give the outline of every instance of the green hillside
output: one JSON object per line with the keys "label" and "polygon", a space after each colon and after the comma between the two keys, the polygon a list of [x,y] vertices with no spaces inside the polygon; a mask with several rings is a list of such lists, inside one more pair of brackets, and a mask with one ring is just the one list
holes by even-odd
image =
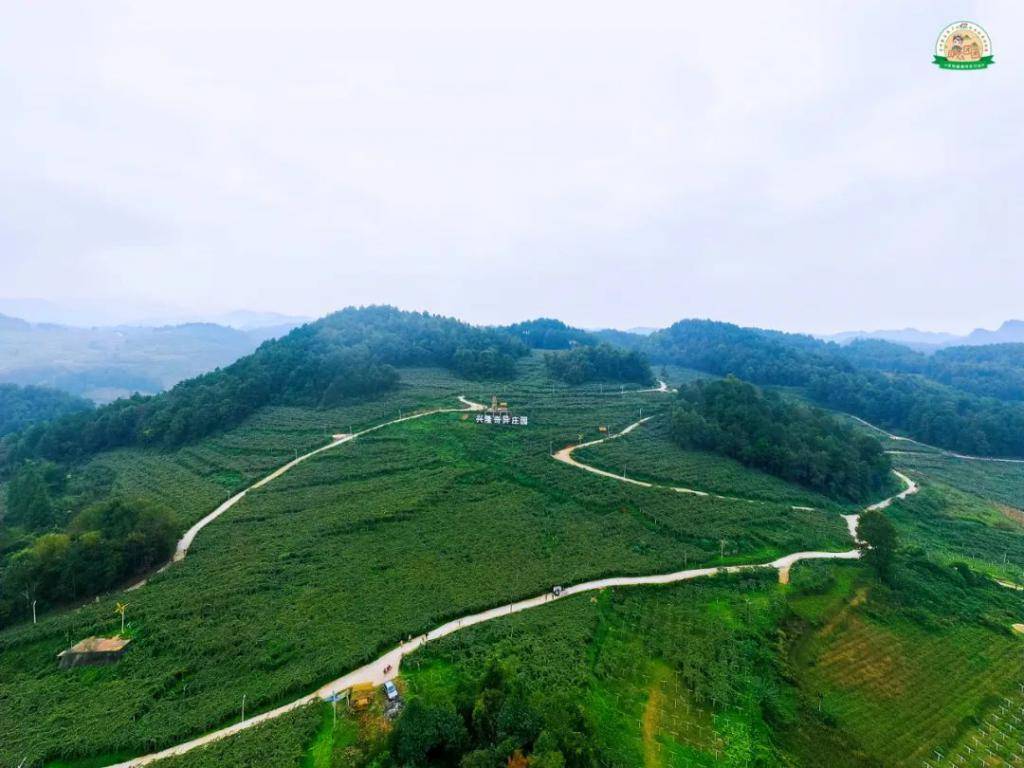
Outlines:
{"label": "green hillside", "polygon": [[[449,331],[461,340],[464,329],[441,319],[374,310],[359,335],[325,323],[304,345],[335,332],[341,347],[377,328],[376,345],[357,353],[375,356],[389,383],[326,400],[328,375],[300,390],[287,387],[248,414],[180,442],[141,441],[68,453],[61,464],[34,459],[14,467],[12,483],[35,471],[71,541],[85,540],[80,524],[100,526],[104,503],[168,510],[180,531],[279,466],[344,434],[438,408],[462,409],[497,398],[529,426],[479,424],[468,409],[396,422],[311,457],[246,496],[198,534],[185,559],[154,575],[136,592],[104,587],[97,600],[67,606],[8,566],[0,575],[9,624],[0,633],[0,763],[87,768],[172,746],[237,721],[243,695],[249,716],[294,700],[407,640],[457,617],[598,578],[666,573],[694,567],[765,563],[795,552],[847,552],[853,545],[843,516],[896,490],[887,483],[856,503],[744,464],[716,442],[697,450],[680,443],[677,410],[690,399],[640,384],[566,383],[552,369],[541,342],[507,347],[509,361],[485,372],[459,368],[455,344],[437,346]],[[883,582],[861,563],[799,563],[783,575],[766,568],[664,586],[597,590],[457,632],[405,659],[398,682],[408,706],[395,721],[385,716],[379,694],[365,712],[314,705],[162,764],[172,766],[442,767],[803,766],[915,766],[934,749],[959,750],[1024,679],[1022,636],[1010,627],[1024,621],[1024,592],[999,586],[988,577],[1024,582],[1021,523],[1014,513],[1013,464],[953,464],[943,453],[889,455],[922,489],[885,510],[899,538],[892,571]],[[752,388],[700,415],[778,432],[805,450],[863,444],[881,456],[874,440]],[[129,651],[117,665],[60,670],[54,656],[80,638],[118,632],[117,602],[125,602]],[[163,413],[212,407],[241,372],[128,406],[144,424]],[[386,358],[389,341],[408,343],[415,328],[425,332],[416,354]],[[24,529],[18,535],[50,554],[57,533]],[[571,458],[606,474],[554,460],[551,454],[584,441]],[[670,386],[693,380],[693,370],[664,366]],[[544,327],[549,347],[572,331]],[[467,330],[466,344],[496,340]],[[25,592],[39,601],[33,625]]]}

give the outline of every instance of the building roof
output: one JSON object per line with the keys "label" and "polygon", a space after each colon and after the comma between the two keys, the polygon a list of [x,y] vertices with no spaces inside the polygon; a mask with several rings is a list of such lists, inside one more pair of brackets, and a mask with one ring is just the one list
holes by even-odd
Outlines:
{"label": "building roof", "polygon": [[119,637],[107,638],[94,636],[83,639],[70,648],[62,652],[60,655],[67,653],[82,654],[89,653],[110,653],[122,651],[131,641],[128,639]]}

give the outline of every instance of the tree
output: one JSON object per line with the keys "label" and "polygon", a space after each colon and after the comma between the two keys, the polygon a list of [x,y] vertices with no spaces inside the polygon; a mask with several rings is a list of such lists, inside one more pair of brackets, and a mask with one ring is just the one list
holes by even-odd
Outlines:
{"label": "tree", "polygon": [[27,463],[12,477],[7,490],[7,515],[4,522],[22,525],[34,531],[44,530],[54,523],[54,513],[47,486],[42,472],[35,463]]}
{"label": "tree", "polygon": [[873,568],[880,579],[887,582],[891,581],[893,566],[898,545],[898,536],[895,528],[886,515],[880,510],[869,510],[860,516],[858,527],[858,536],[864,543],[862,547],[864,560]]}
{"label": "tree", "polygon": [[454,765],[465,746],[468,737],[464,722],[452,705],[444,706],[424,703],[421,699],[412,699],[397,722],[391,734],[391,753],[400,766]]}

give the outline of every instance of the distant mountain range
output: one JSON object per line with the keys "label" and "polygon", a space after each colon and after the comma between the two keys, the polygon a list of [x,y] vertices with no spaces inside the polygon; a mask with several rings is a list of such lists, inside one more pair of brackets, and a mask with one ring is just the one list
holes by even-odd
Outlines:
{"label": "distant mountain range", "polygon": [[281,326],[295,327],[313,318],[270,312],[239,310],[222,313],[196,313],[169,306],[95,300],[65,301],[59,302],[37,298],[18,298],[0,297],[0,313],[35,323],[47,323],[75,327],[109,327],[113,326],[158,327],[200,323],[211,323],[244,330]]}
{"label": "distant mountain range", "polygon": [[182,380],[224,366],[253,351],[265,340],[284,335],[298,324],[288,317],[271,313],[238,312],[229,317],[238,327],[208,323],[191,323],[158,327],[136,326],[115,326],[84,328],[50,323],[36,323],[0,314],[0,382],[52,387],[102,403],[137,392],[151,394],[167,389]]}
{"label": "distant mountain range", "polygon": [[898,343],[922,351],[928,351],[951,346],[974,346],[1004,343],[1024,343],[1024,320],[1007,320],[996,330],[976,329],[969,334],[962,336],[939,332],[922,331],[911,328],[896,330],[858,331],[845,332],[819,337],[826,340],[844,344],[857,339],[878,339]]}

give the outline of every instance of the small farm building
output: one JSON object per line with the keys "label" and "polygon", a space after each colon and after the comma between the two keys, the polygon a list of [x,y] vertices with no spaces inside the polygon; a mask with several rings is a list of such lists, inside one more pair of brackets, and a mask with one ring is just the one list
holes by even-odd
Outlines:
{"label": "small farm building", "polygon": [[96,665],[113,664],[120,660],[130,642],[130,639],[115,637],[111,638],[95,637],[89,637],[58,654],[60,668],[69,668],[84,665]]}

